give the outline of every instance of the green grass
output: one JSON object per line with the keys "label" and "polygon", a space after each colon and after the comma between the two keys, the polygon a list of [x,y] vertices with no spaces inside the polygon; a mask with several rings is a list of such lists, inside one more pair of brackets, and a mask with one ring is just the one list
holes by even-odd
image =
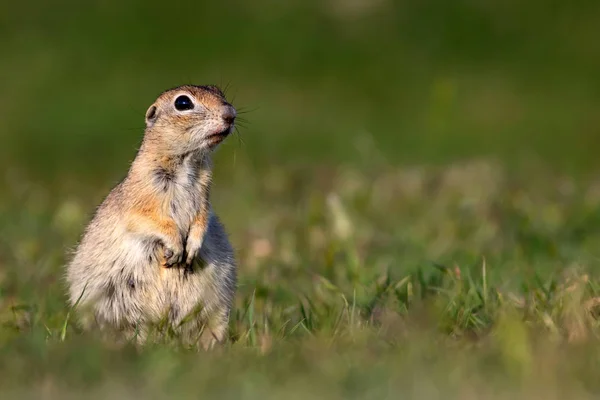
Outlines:
{"label": "green grass", "polygon": [[[193,398],[478,398],[592,398],[598,395],[600,315],[600,185],[597,176],[600,52],[597,43],[600,9],[593,1],[551,7],[542,2],[491,1],[482,6],[468,1],[373,2],[373,8],[352,8],[367,2],[228,2],[227,6],[212,3],[163,8],[156,1],[98,4],[85,9],[69,0],[54,5],[10,3],[0,15],[0,74],[5,77],[0,97],[0,386],[1,398]],[[235,106],[246,109],[246,124],[218,150],[213,203],[234,243],[239,266],[239,287],[227,345],[213,352],[199,354],[180,347],[175,336],[140,351],[132,347],[118,348],[102,343],[94,333],[79,332],[66,303],[62,266],[94,209],[114,183],[123,176],[141,138],[145,110],[161,90],[186,82],[226,84]]]}
{"label": "green grass", "polygon": [[218,191],[216,206],[229,226],[240,264],[240,285],[230,330],[231,343],[213,354],[194,354],[178,346],[176,336],[144,351],[107,348],[91,334],[81,333],[69,322],[60,274],[65,248],[75,242],[93,202],[66,198],[66,193],[48,199],[33,187],[13,189],[28,194],[4,209],[3,237],[12,237],[2,247],[3,261],[1,317],[2,387],[20,393],[43,393],[61,398],[68,393],[174,395],[214,394],[220,396],[277,398],[281,396],[384,397],[402,393],[409,397],[452,395],[494,398],[512,393],[524,396],[560,396],[554,390],[581,396],[599,391],[596,374],[599,300],[598,260],[600,194],[595,182],[578,183],[568,178],[539,173],[514,178],[493,162],[473,161],[439,167],[381,168],[371,174],[347,167],[337,169],[288,171],[284,180],[278,170],[251,179],[252,171],[241,172],[231,183],[233,191],[250,194],[247,198]]}

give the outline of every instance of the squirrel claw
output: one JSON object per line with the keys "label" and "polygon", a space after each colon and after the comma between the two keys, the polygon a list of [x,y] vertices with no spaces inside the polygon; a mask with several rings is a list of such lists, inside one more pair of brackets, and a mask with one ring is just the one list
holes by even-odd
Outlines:
{"label": "squirrel claw", "polygon": [[191,266],[194,261],[195,257],[196,256],[192,254],[188,254],[187,259],[186,257],[185,263],[187,266]]}
{"label": "squirrel claw", "polygon": [[181,253],[177,254],[172,250],[167,248],[164,252],[164,260],[162,264],[165,267],[170,267],[181,262],[182,257]]}
{"label": "squirrel claw", "polygon": [[202,246],[202,241],[200,240],[188,240],[188,242],[186,248],[186,252],[185,263],[187,266],[191,266],[198,255]]}

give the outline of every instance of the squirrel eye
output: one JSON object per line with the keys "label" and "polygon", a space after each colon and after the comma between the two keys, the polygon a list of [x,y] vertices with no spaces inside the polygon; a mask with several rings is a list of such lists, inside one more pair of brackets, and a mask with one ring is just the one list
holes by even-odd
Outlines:
{"label": "squirrel eye", "polygon": [[194,104],[193,103],[189,97],[184,95],[181,95],[176,98],[174,103],[175,107],[178,111],[190,110],[194,108]]}

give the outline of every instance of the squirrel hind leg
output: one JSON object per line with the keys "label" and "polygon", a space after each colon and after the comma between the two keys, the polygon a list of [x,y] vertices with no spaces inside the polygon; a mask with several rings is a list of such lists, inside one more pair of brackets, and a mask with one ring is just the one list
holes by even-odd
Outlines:
{"label": "squirrel hind leg", "polygon": [[211,350],[217,346],[225,344],[227,340],[227,335],[229,323],[228,313],[224,310],[219,310],[206,320],[198,323],[194,336],[195,343],[201,349],[205,351]]}
{"label": "squirrel hind leg", "polygon": [[227,321],[223,321],[218,324],[211,326],[207,326],[202,333],[200,337],[199,343],[203,350],[207,351],[212,350],[215,346],[219,345],[223,345],[226,341],[226,336],[228,325]]}

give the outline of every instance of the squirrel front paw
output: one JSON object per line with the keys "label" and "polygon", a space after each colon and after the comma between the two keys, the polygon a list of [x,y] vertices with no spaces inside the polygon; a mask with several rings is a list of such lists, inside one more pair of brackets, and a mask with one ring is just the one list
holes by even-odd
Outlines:
{"label": "squirrel front paw", "polygon": [[172,243],[168,244],[164,244],[164,252],[163,250],[164,259],[162,265],[166,267],[170,267],[174,265],[182,262],[183,254],[183,248],[182,244],[178,243]]}
{"label": "squirrel front paw", "polygon": [[186,245],[186,254],[187,256],[185,261],[186,265],[190,266],[191,265],[198,254],[202,246],[202,242],[203,242],[202,238],[197,238],[195,239],[189,238]]}

